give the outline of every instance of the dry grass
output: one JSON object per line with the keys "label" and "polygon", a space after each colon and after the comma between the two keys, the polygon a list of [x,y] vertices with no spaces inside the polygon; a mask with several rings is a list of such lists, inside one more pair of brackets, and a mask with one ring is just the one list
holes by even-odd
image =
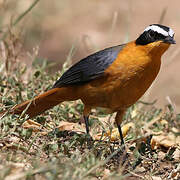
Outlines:
{"label": "dry grass", "polygon": [[[129,178],[136,179],[158,177],[164,179],[171,175],[173,169],[178,169],[179,159],[179,149],[178,142],[172,140],[169,145],[165,145],[157,143],[155,149],[150,143],[150,138],[162,135],[172,135],[179,139],[179,134],[177,130],[180,126],[179,121],[180,115],[174,113],[171,104],[163,109],[156,109],[153,104],[145,104],[139,103],[130,108],[126,115],[124,122],[134,122],[137,126],[130,131],[125,139],[129,157],[123,165],[122,155],[118,150],[119,146],[119,141],[112,142],[108,139],[105,141],[94,141],[92,148],[89,149],[86,134],[73,131],[59,131],[58,126],[62,121],[67,122],[73,122],[77,123],[81,117],[83,106],[79,100],[75,102],[67,102],[55,107],[34,119],[38,126],[23,125],[27,118],[24,118],[13,115],[7,115],[0,119],[0,154],[1,158],[0,175],[1,179],[60,179],[113,179],[120,178],[124,179]],[[20,64],[18,60],[11,62],[10,70],[5,71],[4,61],[1,65],[2,70],[0,74],[1,109],[5,107],[9,108],[24,100],[29,99],[42,92],[50,88],[54,81],[60,76],[61,71],[54,76],[49,76],[48,71],[48,65],[45,60],[43,64],[36,64],[36,57],[33,53],[32,57],[35,57],[32,67],[27,67],[32,69],[31,74],[26,80],[23,78],[27,73],[25,65]],[[113,128],[112,118],[103,114],[101,110],[97,111],[93,111],[90,122],[92,135],[96,135],[99,132]]]}
{"label": "dry grass", "polygon": [[[25,126],[26,117],[7,114],[0,118],[0,179],[14,180],[15,179],[155,179],[180,178],[179,174],[180,169],[179,165],[180,153],[180,136],[179,132],[180,126],[180,114],[175,113],[171,104],[161,109],[156,108],[154,103],[148,103],[140,102],[130,108],[126,114],[124,124],[128,122],[133,122],[137,126],[131,129],[125,138],[127,151],[129,156],[123,164],[123,153],[119,152],[119,140],[113,142],[108,139],[101,141],[93,141],[89,149],[88,137],[83,133],[77,131],[69,130],[60,131],[58,127],[62,121],[67,123],[72,122],[83,128],[81,121],[81,117],[83,106],[79,100],[75,102],[66,102],[59,105],[37,117],[31,122]],[[67,68],[70,64],[71,57],[74,49],[71,50],[62,70],[50,77],[48,70],[52,64],[48,63],[45,59],[38,58],[38,48],[36,48],[29,53],[24,50],[20,35],[17,34],[16,26],[2,33],[7,35],[1,42],[0,47],[1,51],[0,74],[0,110],[10,108],[19,103],[27,99],[31,99],[36,95],[50,88],[55,81]],[[94,110],[91,116],[90,123],[92,135],[105,131],[114,129],[113,119],[113,115],[105,116],[102,110]],[[29,59],[28,66],[21,61],[25,59]],[[162,138],[168,141],[164,143],[157,141]]]}

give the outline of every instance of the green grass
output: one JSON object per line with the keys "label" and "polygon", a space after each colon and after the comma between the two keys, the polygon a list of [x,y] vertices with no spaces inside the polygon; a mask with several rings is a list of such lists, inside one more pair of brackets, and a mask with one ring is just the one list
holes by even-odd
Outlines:
{"label": "green grass", "polygon": [[[171,153],[166,149],[159,148],[153,151],[149,143],[152,134],[163,130],[167,135],[171,132],[173,127],[179,127],[179,122],[180,116],[175,114],[171,106],[167,106],[164,110],[155,108],[153,104],[145,104],[139,103],[131,107],[126,114],[124,123],[133,121],[137,128],[131,129],[126,138],[126,146],[130,157],[122,166],[122,159],[123,155],[118,151],[119,141],[113,142],[109,140],[103,141],[95,141],[90,149],[88,144],[86,135],[70,131],[59,131],[57,128],[61,121],[70,122],[79,122],[83,108],[81,101],[74,102],[65,102],[35,118],[33,120],[41,124],[37,133],[30,128],[26,129],[21,125],[27,120],[27,117],[6,114],[0,121],[0,174],[1,179],[12,175],[16,179],[20,178],[25,179],[36,179],[40,178],[45,179],[100,179],[104,177],[115,179],[120,178],[125,179],[129,177],[136,178],[158,176],[163,178],[167,178],[166,167],[163,168],[165,162],[169,164],[169,172],[178,165],[178,160],[173,158],[174,153],[170,147]],[[61,74],[61,71],[53,75],[49,75],[48,70],[48,63],[44,60],[42,64],[37,63],[36,57],[31,67],[32,71],[27,81],[23,79],[27,72],[27,67],[17,62],[13,65],[14,68],[8,74],[3,71],[0,72],[1,109],[13,107],[16,104],[28,99],[32,98],[36,95],[50,88],[54,82]],[[101,123],[98,118],[107,119],[101,110],[93,111],[91,120],[90,121],[92,133],[95,134],[101,130],[107,130],[114,127],[113,123]],[[145,127],[158,117],[165,120],[169,123],[163,126],[159,121],[155,121],[149,128]],[[151,128],[151,134],[147,135],[147,141],[143,142],[141,138],[146,136],[142,133],[149,130]],[[165,154],[164,158],[160,158],[160,152]],[[144,168],[144,171],[139,171],[140,168]],[[44,136],[42,132],[48,132]],[[146,128],[143,132],[142,128]],[[177,132],[176,136],[180,136]]]}
{"label": "green grass", "polygon": [[[119,151],[120,143],[117,139],[114,143],[108,139],[101,141],[94,141],[92,144],[88,143],[88,137],[83,133],[78,133],[75,131],[59,131],[58,126],[62,121],[78,123],[80,122],[83,109],[83,105],[80,100],[74,102],[65,102],[49,110],[36,118],[31,119],[40,124],[36,132],[33,128],[24,128],[23,124],[28,118],[27,116],[6,114],[0,118],[0,179],[68,179],[146,179],[152,179],[152,177],[159,177],[165,179],[171,176],[173,170],[179,170],[179,159],[178,154],[180,150],[179,140],[174,146],[167,147],[162,145],[153,150],[150,144],[151,138],[157,136],[158,133],[162,132],[167,136],[171,134],[178,139],[180,135],[178,131],[180,128],[180,114],[176,114],[170,104],[162,109],[156,108],[154,103],[139,102],[128,109],[124,119],[123,124],[134,121],[135,127],[130,130],[125,138],[126,146],[129,156],[123,165],[123,154]],[[24,50],[22,47],[21,36],[16,34],[14,30],[18,22],[30,11],[26,8],[11,24],[10,30],[5,28],[0,46],[0,103],[0,111],[11,108],[21,102],[34,97],[38,94],[50,89],[54,83],[71,64],[71,58],[77,47],[72,46],[68,56],[60,72],[49,74],[49,68],[54,66],[44,59],[37,57],[38,49],[34,49],[26,58],[31,60],[27,65],[22,57]],[[109,130],[112,130],[115,126],[113,122],[113,115],[105,115],[102,109],[93,110],[90,120],[91,131],[92,135]],[[116,15],[115,13],[111,31],[112,31],[116,23]],[[165,120],[165,124],[161,123],[161,120]],[[34,7],[32,4],[29,8]],[[162,22],[164,16],[161,19]]]}

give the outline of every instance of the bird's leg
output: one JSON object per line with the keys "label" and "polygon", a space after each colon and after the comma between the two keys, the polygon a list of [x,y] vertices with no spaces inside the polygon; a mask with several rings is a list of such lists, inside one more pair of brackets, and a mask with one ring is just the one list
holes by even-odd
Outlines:
{"label": "bird's leg", "polygon": [[122,160],[122,164],[124,164],[128,158],[128,154],[126,150],[124,141],[123,136],[123,135],[121,127],[121,123],[123,119],[123,116],[125,112],[125,110],[122,110],[118,111],[116,115],[115,120],[117,124],[120,136],[121,142],[121,147],[119,152],[121,153],[119,154],[123,154],[122,159],[120,159],[120,161]]}
{"label": "bird's leg", "polygon": [[120,136],[121,141],[121,145],[124,145],[124,142],[122,130],[120,125],[117,125]]}
{"label": "bird's leg", "polygon": [[92,141],[92,137],[90,136],[89,129],[89,115],[91,111],[91,108],[89,106],[85,106],[84,109],[83,115],[85,123],[87,138],[87,143],[90,149],[92,145],[92,143],[89,143]]}
{"label": "bird's leg", "polygon": [[84,118],[86,130],[86,134],[89,134],[89,115],[87,116],[84,115]]}
{"label": "bird's leg", "polygon": [[89,115],[91,111],[91,108],[90,107],[85,105],[84,108],[83,115],[85,123],[86,129],[86,133],[89,134]]}
{"label": "bird's leg", "polygon": [[121,145],[124,145],[123,133],[122,132],[121,125],[123,118],[123,117],[125,110],[119,110],[116,115],[115,119],[119,132],[121,141]]}

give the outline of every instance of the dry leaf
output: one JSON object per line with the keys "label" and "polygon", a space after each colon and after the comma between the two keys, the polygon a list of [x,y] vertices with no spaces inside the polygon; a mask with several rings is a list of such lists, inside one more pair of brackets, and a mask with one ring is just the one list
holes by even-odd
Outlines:
{"label": "dry leaf", "polygon": [[[103,137],[102,137],[102,133],[100,133],[94,136],[95,141],[96,140],[100,140],[102,138],[102,140],[106,138],[107,137],[108,137],[112,140],[110,141],[115,141],[120,139],[118,128],[114,128],[114,130],[113,128],[111,132],[110,130],[105,133],[104,133]],[[127,133],[131,127],[134,127],[134,123],[129,123],[125,124],[122,128],[123,137],[124,137],[128,134]]]}
{"label": "dry leaf", "polygon": [[24,122],[22,126],[22,127],[26,129],[31,128],[32,128],[34,132],[39,132],[40,130],[40,126],[42,125],[38,123],[31,120],[28,120]]}
{"label": "dry leaf", "polygon": [[162,178],[157,176],[152,176],[152,180],[162,180]]}
{"label": "dry leaf", "polygon": [[179,164],[176,169],[173,170],[170,174],[168,178],[171,179],[179,179],[180,175],[180,164]]}
{"label": "dry leaf", "polygon": [[58,131],[63,131],[67,130],[68,131],[72,131],[85,132],[86,131],[84,127],[85,126],[80,125],[77,123],[73,123],[61,121],[58,127],[56,127],[60,130]]}
{"label": "dry leaf", "polygon": [[167,125],[169,123],[165,120],[163,119],[159,121],[161,122],[160,123],[163,125]]}
{"label": "dry leaf", "polygon": [[104,180],[108,179],[108,178],[110,174],[110,170],[108,169],[104,169],[102,180]]}
{"label": "dry leaf", "polygon": [[151,142],[152,149],[156,149],[158,147],[162,147],[162,146],[166,148],[169,148],[174,146],[177,145],[176,140],[175,141],[174,136],[170,135],[166,135],[162,134],[158,136],[153,136]]}
{"label": "dry leaf", "polygon": [[172,157],[176,160],[180,160],[180,149],[176,148],[175,152],[173,154],[174,156]]}

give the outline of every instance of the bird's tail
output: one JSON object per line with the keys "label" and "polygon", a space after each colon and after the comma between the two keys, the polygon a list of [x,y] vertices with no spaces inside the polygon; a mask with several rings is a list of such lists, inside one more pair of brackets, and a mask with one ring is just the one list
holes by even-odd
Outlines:
{"label": "bird's tail", "polygon": [[[72,89],[70,88],[54,88],[35,97],[34,99],[26,101],[22,103],[17,105],[9,111],[12,114],[21,114],[25,109],[25,114],[28,114],[30,118],[31,118],[38,115],[51,108],[64,101],[75,100],[78,98],[73,95],[74,94]],[[5,111],[1,113],[0,112],[0,116],[5,113]]]}

